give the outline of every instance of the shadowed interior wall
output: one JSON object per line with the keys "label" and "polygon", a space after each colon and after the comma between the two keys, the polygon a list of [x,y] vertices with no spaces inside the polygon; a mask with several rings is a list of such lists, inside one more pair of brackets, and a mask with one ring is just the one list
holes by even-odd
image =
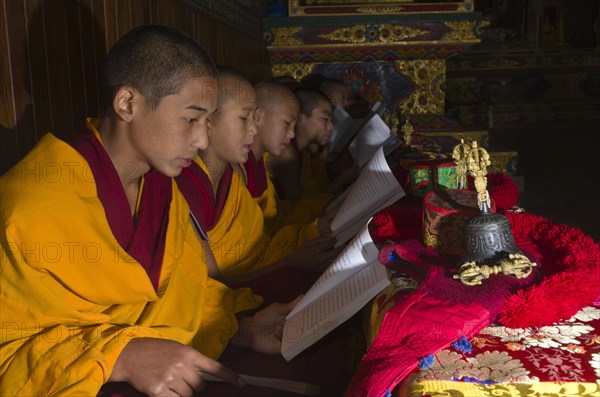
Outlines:
{"label": "shadowed interior wall", "polygon": [[[191,1],[169,0],[0,0],[0,174],[5,172],[28,152],[45,132],[51,131],[60,138],[68,139],[79,131],[86,116],[99,116],[101,111],[101,102],[98,89],[100,69],[107,50],[124,34],[132,28],[144,24],[163,24],[178,28],[197,38],[217,63],[233,67],[245,73],[252,79],[267,78],[270,69],[264,46],[258,33],[258,25],[255,36],[239,29],[205,12]],[[237,2],[221,3],[230,5]]]}

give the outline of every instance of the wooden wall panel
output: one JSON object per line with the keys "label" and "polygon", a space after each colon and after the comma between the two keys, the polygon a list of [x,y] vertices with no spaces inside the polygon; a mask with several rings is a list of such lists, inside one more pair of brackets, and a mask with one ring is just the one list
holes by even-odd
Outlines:
{"label": "wooden wall panel", "polygon": [[[5,28],[7,36],[4,44],[8,47],[2,49],[2,53],[8,53],[7,57],[2,59],[2,64],[7,66],[10,77],[10,90],[3,90],[0,102],[9,103],[13,106],[0,109],[3,113],[12,109],[12,113],[0,115],[0,124],[2,155],[0,165],[4,171],[24,154],[19,149],[24,146],[30,148],[37,141],[35,111],[33,103],[30,78],[31,74],[30,65],[27,61],[28,57],[27,24],[27,10],[21,1],[8,1],[1,5],[5,13]],[[10,122],[4,125],[5,120]]]}
{"label": "wooden wall panel", "polygon": [[18,158],[18,153],[13,149],[18,148],[18,135],[16,129],[16,116],[17,112],[15,108],[14,86],[12,72],[12,64],[8,30],[8,10],[7,4],[0,5],[0,132],[2,139],[2,144],[0,147],[0,166],[4,164],[8,165],[14,163]]}
{"label": "wooden wall panel", "polygon": [[59,137],[67,140],[80,130],[85,117],[100,115],[102,107],[99,91],[101,66],[107,51],[120,37],[132,28],[144,24],[163,24],[176,27],[196,37],[205,47],[216,63],[234,67],[254,78],[258,76],[265,79],[270,69],[267,54],[260,38],[251,36],[204,13],[183,0],[0,0],[0,173],[4,173],[30,150],[45,132],[51,131]]}

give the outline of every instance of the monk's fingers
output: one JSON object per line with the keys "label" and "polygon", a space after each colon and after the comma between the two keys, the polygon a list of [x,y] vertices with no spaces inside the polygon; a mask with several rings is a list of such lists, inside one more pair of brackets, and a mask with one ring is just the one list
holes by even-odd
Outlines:
{"label": "monk's fingers", "polygon": [[144,393],[149,397],[180,397],[180,394],[179,394],[175,391],[169,388],[158,390],[156,392],[148,391]]}
{"label": "monk's fingers", "polygon": [[[185,380],[181,380],[176,382],[169,386],[169,391],[175,393],[176,396],[187,397],[192,397],[196,391],[200,391],[199,385],[195,386],[199,388],[196,390],[196,388],[189,384]],[[166,394],[160,394],[161,397]],[[200,374],[197,375],[200,376]]]}
{"label": "monk's fingers", "polygon": [[302,294],[297,297],[292,301],[286,304],[286,315],[296,306],[303,297],[304,295]]}
{"label": "monk's fingers", "polygon": [[324,216],[330,221],[331,221],[334,219],[338,212],[339,208],[339,206],[335,206],[335,207],[329,210]]}
{"label": "monk's fingers", "polygon": [[336,238],[332,235],[324,235],[326,236],[321,236],[309,241],[305,246],[310,247],[317,252],[322,252],[330,250],[335,246]]}
{"label": "monk's fingers", "polygon": [[195,392],[199,392],[203,391],[206,387],[207,381],[203,378],[202,373],[193,367],[186,367],[182,374],[182,380],[171,387],[171,390],[175,391],[181,396],[192,396]]}
{"label": "monk's fingers", "polygon": [[[284,321],[287,315],[293,308],[297,303],[301,297],[301,296],[290,302],[286,303],[273,303],[269,305],[266,309],[271,311],[275,314],[273,316],[269,316],[269,319],[274,321],[276,323],[280,321]],[[271,322],[267,322],[266,326],[267,325],[271,325]]]}
{"label": "monk's fingers", "polygon": [[274,337],[279,341],[283,340],[282,339],[283,333],[283,329],[284,327],[283,322],[282,322],[275,327],[274,332]]}
{"label": "monk's fingers", "polygon": [[337,247],[339,248],[334,248],[329,250],[322,253],[319,258],[321,260],[317,261],[323,266],[327,266],[334,260],[339,256],[343,249],[342,247]]}
{"label": "monk's fingers", "polygon": [[225,382],[227,382],[237,386],[243,386],[246,384],[240,375],[233,371],[228,368],[219,362],[210,358],[206,356],[202,355],[196,362],[196,368],[200,375],[204,373],[211,375]]}

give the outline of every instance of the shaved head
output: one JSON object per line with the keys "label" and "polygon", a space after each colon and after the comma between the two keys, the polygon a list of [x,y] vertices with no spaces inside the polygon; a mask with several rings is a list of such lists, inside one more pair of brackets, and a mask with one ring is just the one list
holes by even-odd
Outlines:
{"label": "shaved head", "polygon": [[143,95],[151,109],[156,109],[164,96],[178,93],[185,82],[192,78],[208,76],[217,77],[218,73],[215,65],[202,46],[193,38],[175,29],[160,25],[147,25],[134,28],[122,37],[110,50],[105,61],[102,86],[105,107],[109,108],[118,89],[123,86],[131,86],[137,90]]}
{"label": "shaved head", "polygon": [[218,67],[219,75],[219,106],[233,100],[241,100],[240,95],[248,96],[247,98],[253,97],[255,96],[253,87],[247,78],[240,72],[232,68],[221,66]]}
{"label": "shaved head", "polygon": [[291,89],[281,84],[273,82],[261,82],[256,85],[255,88],[257,96],[257,107],[267,110],[271,108],[275,105],[279,105],[285,103],[292,103],[299,106],[298,100]]}

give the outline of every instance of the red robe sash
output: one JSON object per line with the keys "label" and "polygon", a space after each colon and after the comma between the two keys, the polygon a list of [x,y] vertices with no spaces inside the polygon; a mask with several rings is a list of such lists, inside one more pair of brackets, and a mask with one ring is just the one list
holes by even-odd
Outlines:
{"label": "red robe sash", "polygon": [[222,213],[229,191],[231,185],[233,168],[228,164],[222,176],[215,196],[209,176],[198,163],[193,162],[191,166],[183,169],[181,174],[175,178],[179,189],[188,203],[192,214],[199,224],[200,228],[207,231],[212,230],[217,223]]}
{"label": "red robe sash", "polygon": [[253,198],[261,197],[267,188],[267,176],[263,156],[258,161],[251,150],[248,156],[248,160],[243,164],[246,171],[247,181],[247,187]]}
{"label": "red robe sash", "polygon": [[169,209],[172,197],[172,184],[170,178],[152,169],[143,176],[142,192],[135,218],[131,214],[130,206],[123,187],[116,170],[108,154],[94,132],[87,128],[81,134],[75,137],[71,144],[88,162],[96,183],[98,197],[103,205],[110,228],[120,246],[143,267],[157,291],[165,249],[166,233],[169,220]]}

